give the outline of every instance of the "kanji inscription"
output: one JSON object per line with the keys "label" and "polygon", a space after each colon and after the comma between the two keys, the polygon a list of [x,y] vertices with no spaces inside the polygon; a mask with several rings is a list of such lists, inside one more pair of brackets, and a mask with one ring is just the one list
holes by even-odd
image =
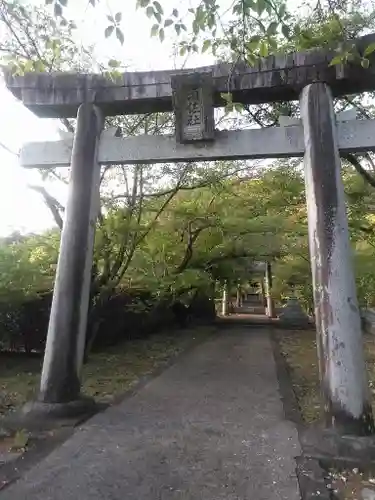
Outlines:
{"label": "kanji inscription", "polygon": [[202,109],[199,89],[194,89],[187,94],[186,115],[186,126],[189,127],[201,125],[202,121]]}
{"label": "kanji inscription", "polygon": [[190,73],[174,76],[170,79],[173,92],[173,99],[176,123],[176,137],[177,141],[183,143],[212,140],[214,137],[214,113],[212,91],[212,73]]}

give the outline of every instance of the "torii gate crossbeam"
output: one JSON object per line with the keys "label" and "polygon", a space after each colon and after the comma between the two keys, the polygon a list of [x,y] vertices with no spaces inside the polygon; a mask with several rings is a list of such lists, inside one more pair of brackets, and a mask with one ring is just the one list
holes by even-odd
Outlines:
{"label": "torii gate crossbeam", "polygon": [[[297,125],[274,127],[260,129],[225,131],[217,131],[215,141],[211,143],[195,144],[177,144],[174,136],[141,136],[120,138],[111,136],[103,131],[98,147],[98,163],[104,165],[121,164],[185,162],[199,161],[265,159],[295,157],[303,157],[305,150],[302,124]],[[21,149],[20,160],[22,166],[28,168],[45,168],[66,167],[70,166],[73,142],[73,138],[48,142],[36,142],[27,144]],[[350,120],[337,123],[337,131],[338,147],[341,154],[354,153],[368,151],[375,151],[375,120]]]}

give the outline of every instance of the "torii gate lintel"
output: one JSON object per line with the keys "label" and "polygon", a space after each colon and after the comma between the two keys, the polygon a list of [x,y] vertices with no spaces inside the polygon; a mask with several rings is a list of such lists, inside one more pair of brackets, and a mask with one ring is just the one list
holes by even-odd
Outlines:
{"label": "torii gate lintel", "polygon": [[[303,52],[273,55],[266,58],[261,58],[253,67],[239,60],[236,64],[224,63],[192,69],[137,72],[125,72],[113,81],[97,74],[55,73],[30,73],[23,76],[14,76],[9,72],[4,72],[8,89],[28,108],[40,117],[59,118],[75,118],[81,102],[95,102],[105,116],[173,111],[173,93],[171,78],[177,75],[185,75],[191,73],[212,73],[213,97],[213,105],[219,107],[225,105],[222,94],[232,92],[234,102],[246,104],[259,104],[269,102],[298,100],[301,91],[306,85],[320,81],[329,85],[334,97],[372,90],[375,88],[374,53],[369,56],[370,62],[369,68],[362,68],[359,64],[329,65],[335,54],[335,50],[316,49]],[[375,42],[375,32],[351,41],[361,55],[368,45]]]}

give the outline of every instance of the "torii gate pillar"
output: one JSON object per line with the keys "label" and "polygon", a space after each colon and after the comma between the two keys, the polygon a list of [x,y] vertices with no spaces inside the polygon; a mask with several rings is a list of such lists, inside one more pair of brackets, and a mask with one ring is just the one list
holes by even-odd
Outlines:
{"label": "torii gate pillar", "polygon": [[274,302],[272,295],[272,268],[271,263],[267,261],[266,263],[265,280],[266,285],[265,289],[266,293],[266,313],[269,318],[275,318],[276,316]]}
{"label": "torii gate pillar", "polygon": [[229,303],[228,288],[228,284],[227,280],[225,280],[223,285],[222,292],[222,316],[228,316],[229,314]]}
{"label": "torii gate pillar", "polygon": [[344,433],[364,435],[374,433],[374,427],[366,377],[360,316],[357,299],[350,245],[343,184],[341,176],[341,165],[337,143],[333,103],[330,89],[323,83],[314,83],[305,87],[301,96],[301,113],[304,131],[305,153],[305,175],[308,216],[310,254],[313,280],[318,353],[321,382],[325,408],[326,424]]}
{"label": "torii gate pillar", "polygon": [[77,119],[77,127],[73,145],[69,194],[61,240],[45,353],[38,401],[26,406],[25,412],[41,412],[48,413],[52,416],[65,416],[80,413],[94,403],[80,396],[80,376],[83,360],[92,268],[93,250],[95,228],[99,207],[100,167],[97,161],[98,143],[103,126],[103,118],[99,109],[91,103],[84,103],[79,108]]}

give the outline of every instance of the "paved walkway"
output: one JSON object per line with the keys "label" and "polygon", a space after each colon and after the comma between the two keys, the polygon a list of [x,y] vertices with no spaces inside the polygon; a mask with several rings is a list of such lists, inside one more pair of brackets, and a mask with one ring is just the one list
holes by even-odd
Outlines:
{"label": "paved walkway", "polygon": [[220,332],[216,337],[197,347],[127,400],[92,419],[71,438],[26,474],[24,478],[0,493],[0,500],[201,500],[296,500],[300,498],[296,476],[294,457],[300,454],[296,430],[290,422],[284,420],[271,344],[266,329],[250,330],[237,328]]}

